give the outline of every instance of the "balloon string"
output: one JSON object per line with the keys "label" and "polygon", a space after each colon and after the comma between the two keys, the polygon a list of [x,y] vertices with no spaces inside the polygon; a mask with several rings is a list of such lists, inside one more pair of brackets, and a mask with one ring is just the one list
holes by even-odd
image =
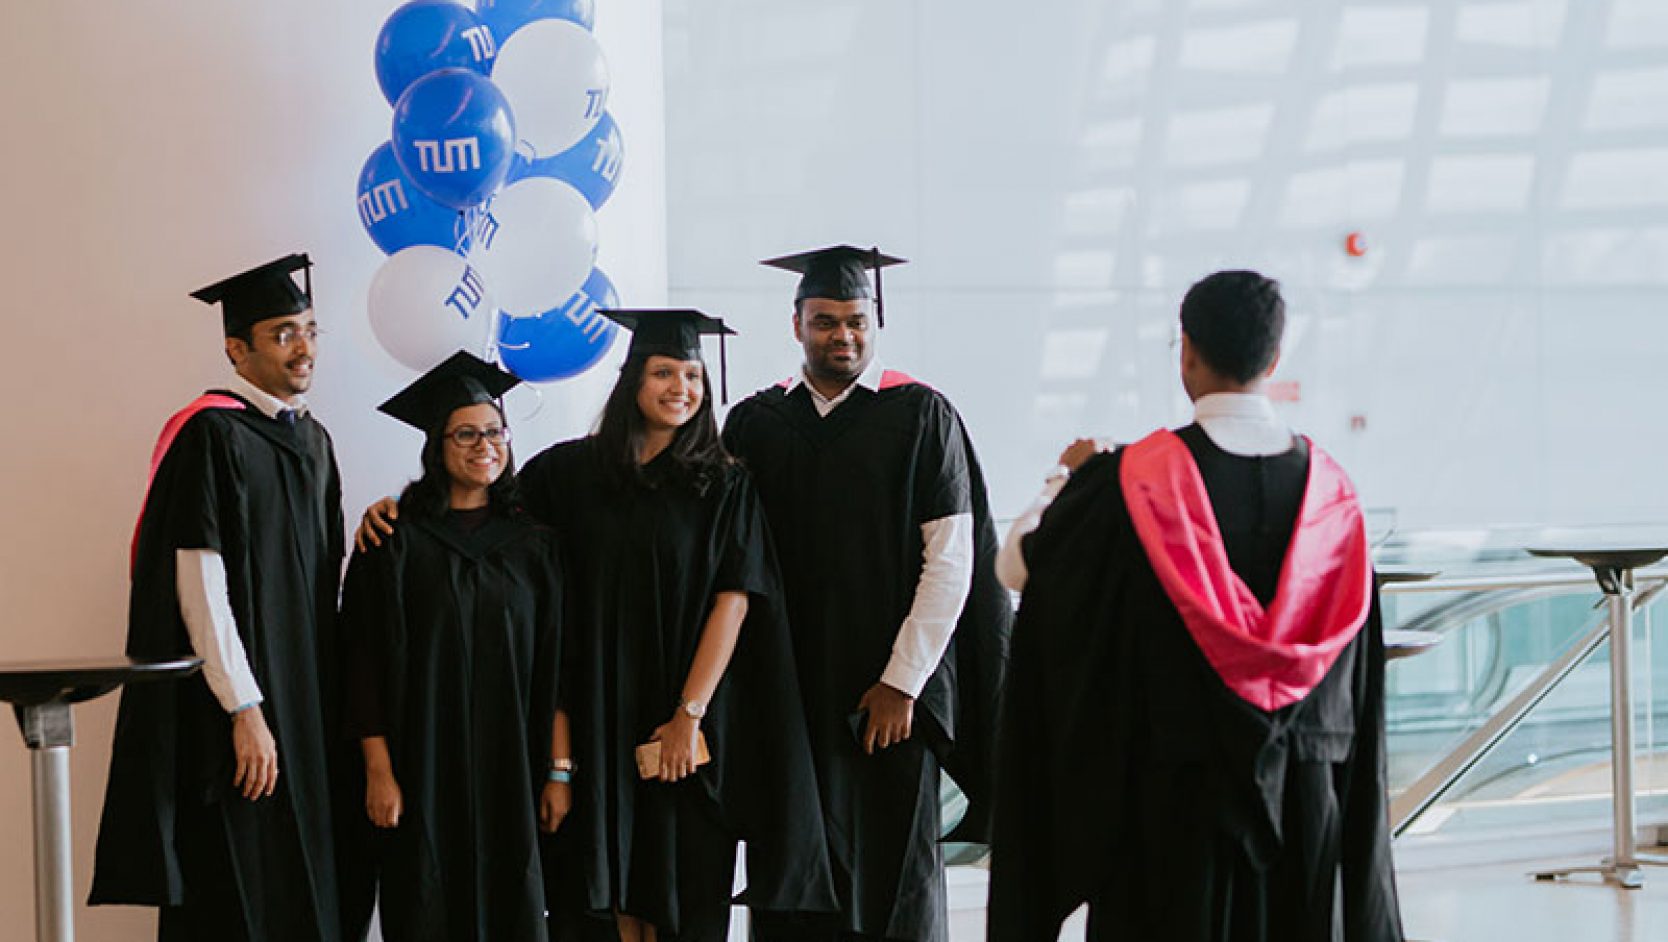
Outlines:
{"label": "balloon string", "polygon": [[531,421],[542,413],[545,403],[543,392],[540,388],[531,383],[523,382],[509,391],[506,395],[516,395],[519,400],[525,400],[525,394],[520,394],[516,390],[525,390],[534,397],[534,403],[533,408],[524,414],[518,416],[518,421]]}
{"label": "balloon string", "polygon": [[483,359],[495,364],[501,364],[502,360],[500,355],[498,338],[504,322],[503,312],[495,306],[490,316],[489,330],[484,344]]}

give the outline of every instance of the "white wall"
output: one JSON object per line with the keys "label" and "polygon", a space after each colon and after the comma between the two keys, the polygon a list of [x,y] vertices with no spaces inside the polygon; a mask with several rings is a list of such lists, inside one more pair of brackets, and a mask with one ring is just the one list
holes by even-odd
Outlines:
{"label": "white wall", "polygon": [[[362,161],[388,134],[390,115],[373,77],[372,52],[378,29],[396,2],[56,0],[9,6],[0,39],[0,115],[7,158],[0,167],[0,200],[12,232],[0,254],[0,278],[10,288],[4,320],[9,354],[0,378],[4,497],[0,497],[0,660],[119,653],[125,632],[126,552],[152,442],[166,415],[226,375],[217,313],[186,298],[188,290],[294,249],[312,253],[319,323],[327,330],[312,402],[335,436],[347,483],[349,513],[399,486],[416,467],[417,437],[371,409],[412,377],[377,350],[364,317],[365,291],[382,256],[360,229],[354,184]],[[602,264],[629,303],[658,304],[666,290],[660,6],[646,1],[599,4],[597,31],[608,54],[627,157],[621,187],[600,215]],[[18,736],[0,736],[0,910],[10,919],[4,938],[29,938],[32,907],[28,759]],[[79,744],[73,753],[77,898],[85,899],[115,707],[114,696],[76,710]],[[611,377],[605,366],[581,382],[545,387],[540,415],[517,423],[522,452],[587,426]],[[103,908],[79,913],[81,940],[146,938],[152,921],[145,911]]]}
{"label": "white wall", "polygon": [[[668,154],[672,296],[725,313],[749,335],[731,348],[740,387],[778,380],[798,362],[786,325],[792,284],[752,260],[836,240],[878,245],[914,261],[887,276],[890,317],[881,355],[952,394],[982,445],[998,514],[1017,512],[1065,440],[1088,431],[1126,439],[1188,416],[1168,344],[1179,299],[1191,281],[1219,267],[1256,267],[1284,282],[1292,318],[1280,377],[1301,389],[1288,415],[1350,466],[1371,506],[1394,509],[1401,528],[1668,520],[1661,408],[1668,389],[1668,5],[1658,0],[1380,0],[1328,3],[1293,0],[1058,0],[1028,4],[982,0],[674,0],[667,4]],[[1345,233],[1360,230],[1370,249],[1361,260],[1343,254]]]}

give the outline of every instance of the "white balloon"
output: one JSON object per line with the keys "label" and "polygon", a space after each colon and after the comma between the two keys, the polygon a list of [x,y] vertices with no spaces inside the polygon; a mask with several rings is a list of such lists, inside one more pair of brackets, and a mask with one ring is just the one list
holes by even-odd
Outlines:
{"label": "white balloon", "polygon": [[491,77],[510,103],[518,135],[542,157],[554,156],[572,147],[588,134],[603,115],[610,87],[609,71],[599,43],[591,33],[575,23],[558,19],[541,19],[519,28],[500,48]]}
{"label": "white balloon", "polygon": [[367,313],[375,336],[386,351],[401,364],[413,370],[426,371],[460,349],[479,355],[487,350],[495,308],[482,274],[457,253],[437,246],[417,245],[401,250],[385,260],[370,284]]}
{"label": "white balloon", "polygon": [[595,265],[597,234],[594,212],[585,197],[572,185],[549,177],[528,177],[507,187],[491,202],[485,222],[477,228],[477,240],[470,257],[493,288],[494,298],[506,314],[512,317],[536,316],[562,304],[582,286]]}

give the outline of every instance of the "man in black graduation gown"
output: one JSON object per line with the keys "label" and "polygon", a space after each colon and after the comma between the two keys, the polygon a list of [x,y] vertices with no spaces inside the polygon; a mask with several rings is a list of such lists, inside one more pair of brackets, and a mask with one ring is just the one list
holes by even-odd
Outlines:
{"label": "man in black graduation gown", "polygon": [[206,394],[169,420],[153,454],[152,475],[134,539],[127,653],[139,659],[194,653],[205,661],[201,677],[174,685],[132,686],[122,694],[89,903],[158,906],[160,940],[335,940],[343,937],[333,816],[332,759],[339,736],[333,687],[336,655],[332,629],[343,545],[339,479],[329,434],[307,410],[318,330],[311,309],[310,286],[298,287],[291,272],[310,266],[305,255],[290,255],[193,293],[201,302],[222,304],[226,352],[236,371],[227,387]]}
{"label": "man in black graduation gown", "polygon": [[987,817],[989,754],[1011,616],[1008,597],[994,578],[995,537],[980,469],[960,417],[943,395],[901,373],[881,369],[874,356],[875,331],[882,323],[879,270],[902,260],[843,246],[765,262],[801,274],[791,323],[806,355],[800,375],[738,403],[726,420],[725,443],[750,468],[775,537],[842,912],[831,925],[784,925],[765,912],[755,912],[755,937],[764,940],[885,939],[921,942],[948,938],[939,797],[941,765],[972,803],[955,839],[983,840]]}
{"label": "man in black graduation gown", "polygon": [[989,920],[991,942],[1056,939],[1061,921],[1082,902],[1090,904],[1088,939],[1385,942],[1402,939],[1390,854],[1383,735],[1383,642],[1361,512],[1349,479],[1320,448],[1288,431],[1258,388],[1277,360],[1285,310],[1276,283],[1251,271],[1213,274],[1190,289],[1181,308],[1183,383],[1196,408],[1196,423],[1084,461],[1021,544],[1024,565],[1003,570],[1025,589],[1015,632],[1001,746]]}

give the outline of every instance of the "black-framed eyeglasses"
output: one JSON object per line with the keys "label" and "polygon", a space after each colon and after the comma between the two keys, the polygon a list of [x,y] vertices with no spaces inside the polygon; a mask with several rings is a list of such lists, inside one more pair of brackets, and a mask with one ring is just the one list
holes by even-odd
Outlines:
{"label": "black-framed eyeglasses", "polygon": [[483,439],[493,446],[500,446],[511,442],[511,430],[507,427],[492,427],[481,429],[470,426],[462,426],[444,434],[445,437],[460,448],[472,448]]}
{"label": "black-framed eyeglasses", "polygon": [[269,336],[276,345],[282,348],[287,348],[293,345],[297,339],[305,338],[309,343],[316,343],[323,332],[320,328],[315,325],[298,326],[294,325],[285,325],[272,332]]}

